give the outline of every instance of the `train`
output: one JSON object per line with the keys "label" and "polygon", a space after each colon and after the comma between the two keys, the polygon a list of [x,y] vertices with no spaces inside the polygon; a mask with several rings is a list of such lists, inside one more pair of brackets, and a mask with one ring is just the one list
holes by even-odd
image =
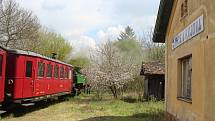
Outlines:
{"label": "train", "polygon": [[73,91],[74,89],[73,94],[73,96],[78,95],[80,94],[82,89],[84,89],[84,93],[85,92],[85,88],[87,83],[87,81],[84,75],[84,74],[81,73],[80,70],[82,68],[78,67],[74,67],[75,72],[74,70],[73,73],[74,71],[74,82],[73,89],[74,87]]}
{"label": "train", "polygon": [[0,107],[3,102],[8,102],[12,103],[25,104],[34,102],[51,98],[65,95],[72,94],[76,85],[75,80],[76,77],[74,67],[70,64],[51,58],[42,55],[34,52],[15,49],[11,49],[2,47],[0,47]]}

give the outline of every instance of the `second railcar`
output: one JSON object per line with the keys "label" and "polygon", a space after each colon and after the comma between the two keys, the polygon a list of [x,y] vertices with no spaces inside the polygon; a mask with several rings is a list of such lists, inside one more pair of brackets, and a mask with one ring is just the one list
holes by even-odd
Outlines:
{"label": "second railcar", "polygon": [[72,86],[73,82],[72,77],[72,65],[53,59],[46,57],[36,53],[27,51],[19,50],[8,50],[7,62],[6,79],[6,90],[7,99],[9,100],[17,103],[32,102],[49,98],[56,96],[66,95],[71,93]]}

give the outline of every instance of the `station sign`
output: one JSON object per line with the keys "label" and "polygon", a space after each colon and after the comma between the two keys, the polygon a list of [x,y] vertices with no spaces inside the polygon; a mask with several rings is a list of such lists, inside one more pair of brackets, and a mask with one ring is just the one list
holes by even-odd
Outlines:
{"label": "station sign", "polygon": [[185,42],[191,39],[199,34],[204,31],[204,16],[202,15],[199,17],[187,27],[181,32],[179,34],[175,36],[172,42],[172,49],[175,49],[176,48]]}

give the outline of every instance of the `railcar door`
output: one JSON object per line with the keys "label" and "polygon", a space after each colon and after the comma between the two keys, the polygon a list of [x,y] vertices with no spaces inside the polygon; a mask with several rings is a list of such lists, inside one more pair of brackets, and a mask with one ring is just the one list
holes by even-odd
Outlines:
{"label": "railcar door", "polygon": [[4,50],[0,49],[0,102],[2,102],[4,98],[4,88],[5,74],[6,60],[6,52]]}
{"label": "railcar door", "polygon": [[24,87],[23,90],[23,98],[28,98],[33,96],[34,89],[35,73],[35,59],[31,57],[26,57],[25,62],[25,74],[23,86]]}

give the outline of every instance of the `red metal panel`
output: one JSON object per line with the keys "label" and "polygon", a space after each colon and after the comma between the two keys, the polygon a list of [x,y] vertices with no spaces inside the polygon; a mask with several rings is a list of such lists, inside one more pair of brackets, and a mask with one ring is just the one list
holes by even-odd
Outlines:
{"label": "red metal panel", "polygon": [[0,65],[1,63],[1,67],[0,68],[1,68],[0,79],[0,104],[4,99],[4,87],[5,83],[4,85],[5,81],[5,77],[6,65],[6,51],[2,49],[0,49],[0,53],[1,59],[2,59]]}
{"label": "red metal panel", "polygon": [[[53,89],[52,87],[53,93],[55,93],[60,92],[58,86],[59,88],[59,69],[58,72],[58,78],[55,78],[55,71],[53,67],[53,81],[52,79],[53,83]],[[54,63],[54,67],[57,66],[59,67],[60,66],[56,63]]]}
{"label": "red metal panel", "polygon": [[[72,79],[70,79],[60,78],[60,67],[68,68],[71,69],[71,67],[65,64],[61,64],[57,62],[43,58],[39,57],[35,57],[27,55],[11,54],[9,57],[9,62],[8,66],[9,68],[7,72],[7,76],[8,76],[7,80],[13,80],[12,84],[7,85],[8,88],[7,93],[11,93],[14,100],[19,99],[25,99],[42,96],[53,94],[56,94],[62,92],[70,92],[72,88]],[[30,77],[26,77],[26,67],[27,61],[31,61],[32,63],[32,76]],[[38,63],[40,62],[44,63],[44,76],[38,76]],[[51,79],[46,77],[47,66],[50,62],[52,66],[53,65],[52,71],[52,75]],[[59,78],[54,78],[54,66],[56,65],[60,66],[58,72]]]}
{"label": "red metal panel", "polygon": [[14,99],[18,98],[22,98],[23,96],[22,91],[23,93],[23,84],[22,86],[23,82],[24,74],[23,75],[24,67],[24,56],[19,55],[9,54],[8,58],[7,59],[7,64],[6,81],[6,89],[7,95],[12,95],[10,96]]}
{"label": "red metal panel", "polygon": [[[66,78],[64,79],[64,83],[66,91],[71,91],[72,87],[72,79]],[[70,67],[69,66],[65,66],[65,72],[67,67],[68,71],[69,73],[70,71]],[[71,72],[72,72],[72,71],[71,70]]]}
{"label": "red metal panel", "polygon": [[[24,77],[22,81],[23,81],[23,90],[22,94],[23,94],[22,98],[28,98],[33,96],[35,80],[35,67],[36,63],[35,58],[28,56],[27,56],[23,59],[25,59],[24,62],[24,72],[23,70]],[[30,71],[31,70],[31,74],[30,75],[26,75],[26,71],[28,71]],[[30,70],[27,70],[27,67],[25,66],[29,66],[28,69]],[[31,62],[31,68],[30,67],[29,65],[30,65]]]}
{"label": "red metal panel", "polygon": [[[54,76],[54,89],[53,87],[54,93],[59,92],[60,92],[59,87],[60,84],[59,79],[59,69],[58,72],[58,78],[55,78]],[[55,66],[59,66],[58,67],[60,66],[56,63],[55,62]]]}
{"label": "red metal panel", "polygon": [[[55,90],[54,92],[54,79],[53,81],[54,77],[53,79],[54,71],[53,72],[54,68],[54,62],[51,62],[47,60],[46,62],[45,71],[45,81],[47,82],[46,89],[46,94],[54,94]],[[52,73],[51,77],[47,77],[47,73],[48,67],[47,66],[48,64],[52,65],[52,71],[51,69]]]}
{"label": "red metal panel", "polygon": [[68,88],[73,89],[74,77],[74,73],[73,75],[74,68],[73,67],[69,67],[69,73],[71,73],[71,79],[69,79],[71,84],[70,83],[70,87]]}
{"label": "red metal panel", "polygon": [[64,69],[63,73],[64,77],[63,78],[63,83],[64,89],[63,87],[64,91],[66,91],[68,90],[67,79],[65,77],[65,72],[66,70],[64,64],[63,66],[63,71]]}
{"label": "red metal panel", "polygon": [[36,65],[36,67],[35,76],[36,74],[35,79],[35,85],[34,96],[38,96],[36,97],[46,95],[46,91],[45,88],[47,84],[46,80],[44,79],[45,75],[45,73],[43,77],[39,76],[38,70],[39,68],[38,69],[39,63],[39,62],[44,63],[45,63],[45,60],[40,58],[37,58]]}
{"label": "red metal panel", "polygon": [[[66,91],[64,85],[64,78],[62,77],[60,77],[59,82],[60,82],[59,89],[60,87],[60,92],[62,92]],[[61,63],[59,67],[61,68],[59,69],[63,68],[63,66]]]}

